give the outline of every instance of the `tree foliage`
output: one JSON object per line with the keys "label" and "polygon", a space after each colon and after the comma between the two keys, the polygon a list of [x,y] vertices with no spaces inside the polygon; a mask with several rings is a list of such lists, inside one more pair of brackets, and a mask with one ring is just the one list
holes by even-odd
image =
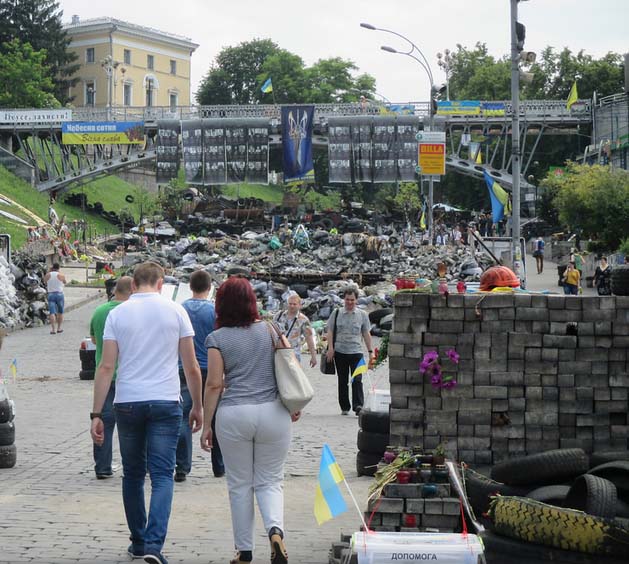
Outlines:
{"label": "tree foliage", "polygon": [[[361,94],[367,95],[375,93],[375,79],[368,74],[352,75],[357,69],[353,62],[337,57],[321,59],[308,68],[301,57],[282,48],[269,39],[256,39],[226,48],[219,53],[202,82],[196,94],[198,104],[225,104],[278,103],[328,103],[357,101]],[[261,92],[261,86],[270,77],[272,81],[274,94]]]}
{"label": "tree foliage", "polygon": [[[29,43],[36,52],[45,49],[46,56],[44,63],[49,68],[54,84],[54,97],[63,104],[70,101],[68,97],[69,87],[77,83],[77,79],[70,78],[79,69],[80,65],[75,63],[78,58],[76,54],[68,50],[70,39],[63,28],[61,20],[62,13],[59,9],[59,3],[54,0],[0,0],[0,45],[17,39],[24,44]],[[0,47],[0,56],[4,56],[6,52],[4,47]]]}
{"label": "tree foliage", "polygon": [[609,250],[615,250],[627,235],[629,227],[629,173],[621,169],[597,165],[591,166],[568,163],[566,173],[561,176],[548,177],[544,182],[555,195],[553,202],[558,211],[560,221],[572,228],[578,227],[582,229],[583,235],[599,241]]}
{"label": "tree foliage", "polygon": [[17,38],[2,45],[2,56],[0,56],[0,107],[18,108],[23,107],[46,108],[59,107],[59,103],[53,96],[54,84],[48,68],[45,64],[46,54],[45,50],[35,51],[29,43],[23,44]]}

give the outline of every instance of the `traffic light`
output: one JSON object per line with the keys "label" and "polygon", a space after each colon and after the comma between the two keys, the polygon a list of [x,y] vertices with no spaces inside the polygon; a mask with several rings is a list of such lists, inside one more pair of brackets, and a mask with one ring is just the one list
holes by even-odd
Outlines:
{"label": "traffic light", "polygon": [[516,46],[517,46],[517,50],[521,52],[523,50],[526,34],[526,29],[524,25],[516,21],[516,37],[517,41]]}
{"label": "traffic light", "polygon": [[436,115],[438,108],[438,101],[441,95],[446,92],[447,88],[447,84],[441,84],[439,85],[432,85],[431,90],[431,115]]}

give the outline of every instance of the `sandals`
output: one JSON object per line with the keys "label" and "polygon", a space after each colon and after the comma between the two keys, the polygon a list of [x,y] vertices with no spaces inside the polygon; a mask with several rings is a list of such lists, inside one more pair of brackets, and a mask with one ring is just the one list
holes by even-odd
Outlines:
{"label": "sandals", "polygon": [[230,560],[229,564],[251,564],[252,561],[247,561],[239,559],[241,554],[238,550],[234,558]]}
{"label": "sandals", "polygon": [[271,564],[288,564],[288,556],[284,542],[282,537],[278,534],[273,534],[270,536],[271,550]]}
{"label": "sandals", "polygon": [[56,331],[50,331],[51,336],[52,335],[56,334]]}
{"label": "sandals", "polygon": [[61,329],[57,330],[57,333],[63,333],[63,331],[64,330]]}

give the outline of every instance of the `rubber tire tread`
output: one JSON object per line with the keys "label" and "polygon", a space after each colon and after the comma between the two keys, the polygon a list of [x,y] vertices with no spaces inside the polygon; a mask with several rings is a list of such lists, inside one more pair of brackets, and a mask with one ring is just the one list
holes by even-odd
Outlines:
{"label": "rubber tire tread", "polygon": [[499,495],[513,496],[518,495],[525,495],[529,488],[515,487],[504,484],[493,480],[469,468],[464,468],[463,472],[464,486],[471,505],[477,519],[481,519],[483,514],[487,513],[492,496]]}
{"label": "rubber tire tread", "polygon": [[621,499],[618,499],[616,506],[616,516],[625,519],[629,519],[629,503],[628,503]]}
{"label": "rubber tire tread", "polygon": [[620,556],[626,559],[627,547],[629,543],[629,532],[612,521],[573,510],[545,504],[524,498],[504,496],[495,498],[492,502],[489,513],[494,525],[494,530],[499,534],[529,542],[562,549],[591,554],[606,554]]}
{"label": "rubber tire tread", "polygon": [[379,324],[380,320],[387,315],[393,314],[394,312],[392,308],[385,307],[372,311],[368,314],[370,322],[373,324]]}
{"label": "rubber tire tread", "polygon": [[0,423],[5,423],[9,422],[13,420],[13,412],[12,407],[9,400],[5,399],[0,401]]}
{"label": "rubber tire tread", "polygon": [[621,497],[629,496],[629,461],[614,461],[596,467],[589,470],[588,473],[611,481],[616,487]]}
{"label": "rubber tire tread", "polygon": [[359,429],[357,437],[357,446],[359,451],[376,455],[381,457],[389,444],[390,437],[388,433],[384,434],[380,433],[372,433]]}
{"label": "rubber tire tread", "polygon": [[620,451],[605,451],[595,452],[590,455],[590,470],[596,467],[610,462],[621,461],[629,461],[629,450],[622,450]]}
{"label": "rubber tire tread", "polygon": [[380,412],[364,409],[362,409],[359,414],[359,426],[362,430],[370,433],[389,434],[390,432],[390,416],[388,412]]}
{"label": "rubber tire tread", "polygon": [[11,468],[15,466],[17,458],[17,449],[15,445],[0,446],[0,468]]}
{"label": "rubber tire tread", "polygon": [[6,422],[4,423],[0,423],[0,446],[9,446],[15,443],[15,426],[13,422]]}
{"label": "rubber tire tread", "polygon": [[612,270],[610,279],[611,283],[611,290],[613,295],[625,296],[629,295],[629,265],[617,265]]}
{"label": "rubber tire tread", "polygon": [[561,507],[565,507],[565,500],[570,490],[570,486],[562,485],[550,485],[535,489],[529,492],[526,496],[528,498],[540,502]]}
{"label": "rubber tire tread", "polygon": [[495,480],[510,485],[530,485],[534,481],[539,484],[546,484],[559,483],[588,472],[589,460],[587,454],[581,449],[576,448],[572,449],[562,449],[552,450],[523,457],[509,459],[492,466],[491,477]]}
{"label": "rubber tire tread", "polygon": [[84,369],[79,372],[79,376],[80,380],[94,380],[95,374],[95,370],[93,369]]}
{"label": "rubber tire tread", "polygon": [[600,477],[588,474],[584,474],[576,479],[572,486],[565,500],[565,507],[582,511],[594,516],[612,519],[616,516],[617,500],[617,493],[616,486],[611,482]]}
{"label": "rubber tire tread", "polygon": [[356,464],[357,476],[374,476],[377,470],[377,466],[381,459],[381,456],[376,455],[369,453],[358,451],[356,457]]}

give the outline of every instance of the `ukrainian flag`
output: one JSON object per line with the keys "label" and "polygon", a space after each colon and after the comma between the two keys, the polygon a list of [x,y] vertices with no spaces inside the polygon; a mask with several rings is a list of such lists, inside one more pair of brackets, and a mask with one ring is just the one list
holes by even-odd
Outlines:
{"label": "ukrainian flag", "polygon": [[426,230],[426,202],[424,201],[422,208],[419,224],[420,229],[425,230]]}
{"label": "ukrainian flag", "polygon": [[578,101],[578,97],[577,86],[576,80],[575,80],[571,88],[566,104],[566,108],[569,110],[574,103]]}
{"label": "ukrainian flag", "polygon": [[264,83],[261,88],[262,93],[271,93],[273,90],[272,81],[273,80],[269,77]]}
{"label": "ukrainian flag", "polygon": [[352,374],[352,380],[358,376],[361,375],[367,371],[367,366],[363,356],[361,358],[357,365]]}
{"label": "ukrainian flag", "polygon": [[316,520],[319,525],[341,514],[347,510],[347,506],[338,485],[345,480],[344,476],[333,455],[328,445],[324,443],[322,451],[317,489],[315,494],[314,513]]}
{"label": "ukrainian flag", "polygon": [[485,170],[484,173],[484,177],[489,191],[492,207],[492,219],[493,223],[497,223],[502,220],[505,214],[510,216],[511,212],[511,205],[509,195]]}
{"label": "ukrainian flag", "polygon": [[14,358],[11,363],[9,368],[12,376],[14,381],[17,375],[17,360]]}

